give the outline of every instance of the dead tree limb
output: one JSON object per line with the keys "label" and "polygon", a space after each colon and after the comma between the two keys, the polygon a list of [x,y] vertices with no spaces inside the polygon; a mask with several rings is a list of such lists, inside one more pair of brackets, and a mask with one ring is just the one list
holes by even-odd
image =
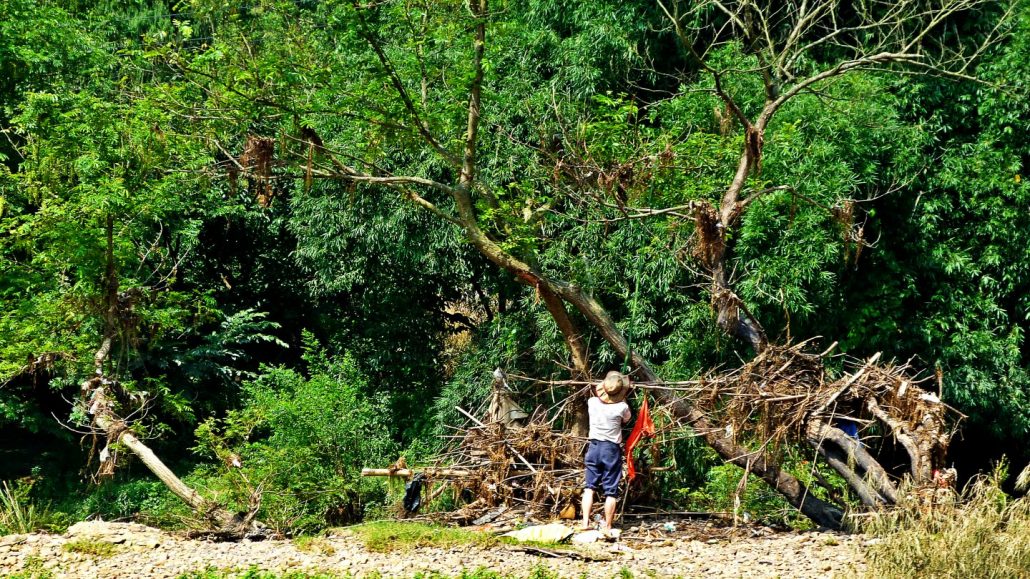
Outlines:
{"label": "dead tree limb", "polygon": [[807,430],[807,440],[849,484],[866,506],[875,507],[896,503],[898,499],[897,488],[879,462],[867,452],[860,442],[837,428],[833,427],[818,419],[814,419],[809,422]]}
{"label": "dead tree limb", "polygon": [[[81,382],[81,400],[91,418],[95,436],[105,438],[105,450],[118,442],[127,448],[173,493],[219,530],[232,536],[241,537],[261,527],[254,519],[260,504],[260,493],[251,497],[250,511],[239,515],[232,514],[216,503],[207,500],[177,477],[131,430],[131,426],[116,413],[115,402],[111,389],[117,387],[118,382],[106,375],[104,367],[121,329],[119,323],[122,318],[118,290],[119,282],[115,266],[113,242],[114,218],[108,215],[106,225],[106,264],[103,282],[105,289],[103,315],[104,336],[93,358],[93,376]],[[113,472],[115,458],[108,453],[101,451],[101,471]]]}

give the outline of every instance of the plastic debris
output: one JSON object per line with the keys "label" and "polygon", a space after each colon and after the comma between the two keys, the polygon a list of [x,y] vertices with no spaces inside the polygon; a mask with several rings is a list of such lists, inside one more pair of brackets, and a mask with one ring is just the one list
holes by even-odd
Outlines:
{"label": "plastic debris", "polygon": [[584,544],[597,542],[605,537],[602,531],[594,530],[590,530],[585,532],[577,533],[571,538],[571,542],[575,544]]}
{"label": "plastic debris", "polygon": [[422,473],[417,473],[405,486],[405,492],[402,503],[406,512],[411,513],[417,512],[421,506],[422,500],[422,490],[425,484],[426,476]]}
{"label": "plastic debris", "polygon": [[559,523],[553,523],[549,524],[529,527],[506,533],[500,536],[510,537],[520,542],[530,542],[559,543],[568,539],[574,535],[574,531],[569,527]]}

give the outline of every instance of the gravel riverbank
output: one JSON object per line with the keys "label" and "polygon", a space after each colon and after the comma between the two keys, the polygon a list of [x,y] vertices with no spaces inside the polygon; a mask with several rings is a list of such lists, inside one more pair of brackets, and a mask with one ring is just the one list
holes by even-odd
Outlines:
{"label": "gravel riverbank", "polygon": [[306,543],[283,540],[231,543],[191,540],[134,523],[79,523],[63,535],[12,535],[0,538],[0,576],[5,577],[30,568],[47,569],[57,578],[169,578],[209,568],[244,571],[251,567],[274,572],[324,572],[361,577],[372,575],[409,578],[423,571],[454,575],[484,567],[510,576],[525,577],[541,564],[563,577],[615,577],[625,569],[637,577],[823,577],[860,575],[864,570],[861,552],[865,537],[821,532],[792,533],[754,533],[750,536],[711,538],[674,537],[660,541],[643,542],[626,539],[616,543],[597,543],[579,548],[574,555],[553,557],[507,545],[487,547],[423,548],[385,553],[368,551],[359,539],[346,533]]}

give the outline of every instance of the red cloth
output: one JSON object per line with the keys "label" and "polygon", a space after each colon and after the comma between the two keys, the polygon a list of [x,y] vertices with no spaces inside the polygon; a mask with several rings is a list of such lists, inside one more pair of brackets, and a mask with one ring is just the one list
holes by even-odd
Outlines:
{"label": "red cloth", "polygon": [[626,450],[628,482],[632,482],[636,475],[636,472],[633,460],[633,449],[643,437],[653,437],[656,433],[654,425],[650,415],[648,400],[645,394],[643,402],[638,414],[636,422],[627,442]]}

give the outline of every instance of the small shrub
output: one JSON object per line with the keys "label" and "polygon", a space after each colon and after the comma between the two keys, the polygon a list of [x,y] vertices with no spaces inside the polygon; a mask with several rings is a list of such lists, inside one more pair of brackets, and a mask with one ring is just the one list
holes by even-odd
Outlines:
{"label": "small shrub", "polygon": [[946,577],[1013,578],[1030,576],[1030,501],[1026,498],[1013,500],[1000,489],[1005,469],[999,468],[992,475],[974,479],[960,496],[941,489],[932,505],[912,493],[894,510],[871,517],[865,524],[863,530],[880,538],[880,542],[870,547],[867,554],[868,572],[871,577]]}
{"label": "small shrub", "polygon": [[84,520],[96,516],[107,520],[133,518],[151,526],[167,529],[177,529],[183,527],[183,521],[192,516],[192,510],[171,493],[164,484],[151,478],[143,479],[117,480],[106,482],[94,488],[74,508],[74,517],[78,520]]}
{"label": "small shrub", "polygon": [[[558,579],[559,575],[554,571],[542,564],[535,565],[530,573],[529,578],[532,579]],[[622,571],[628,571],[624,566],[617,577],[624,578]],[[628,579],[632,579],[632,574],[630,574]]]}
{"label": "small shrub", "polygon": [[40,507],[33,503],[29,496],[32,487],[31,483],[18,482],[11,486],[5,481],[0,481],[0,535],[16,533],[25,534],[46,528],[50,528],[52,522],[60,522],[49,511],[49,506]]}
{"label": "small shrub", "polygon": [[197,470],[187,479],[206,489],[213,498],[235,510],[245,510],[255,485],[262,485],[264,493],[258,518],[278,532],[289,535],[311,533],[332,525],[361,521],[369,504],[382,504],[386,499],[385,483],[359,476],[362,465],[390,463],[398,457],[398,446],[390,439],[386,398],[371,394],[371,387],[351,356],[331,357],[310,347],[305,357],[311,377],[286,368],[267,368],[261,377],[244,385],[246,404],[242,410],[230,412],[224,420],[209,420],[197,427],[197,452],[218,460]]}
{"label": "small shrub", "polygon": [[115,544],[104,541],[85,539],[78,539],[64,544],[63,548],[66,552],[83,554],[95,557],[109,557],[113,555],[117,552],[117,548]]}

